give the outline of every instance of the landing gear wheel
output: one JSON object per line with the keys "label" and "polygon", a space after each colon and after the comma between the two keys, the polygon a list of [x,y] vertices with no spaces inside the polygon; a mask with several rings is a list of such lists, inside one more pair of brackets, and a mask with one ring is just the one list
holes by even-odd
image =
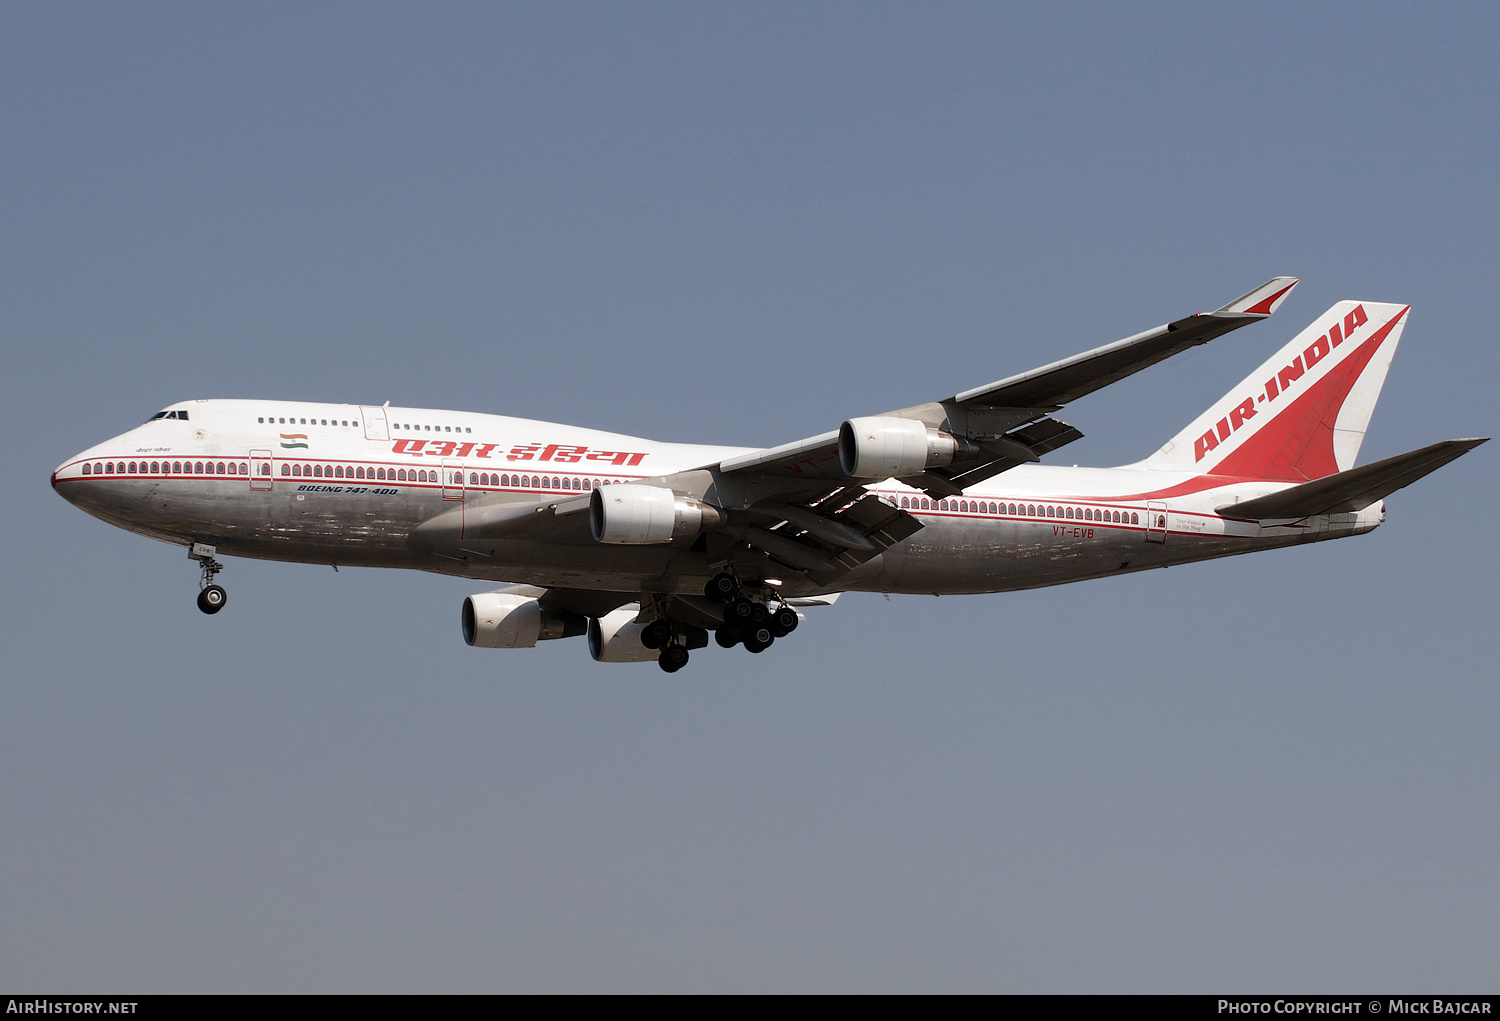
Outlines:
{"label": "landing gear wheel", "polygon": [[736,625],[726,624],[715,631],[715,641],[722,648],[733,648],[741,639],[741,629]]}
{"label": "landing gear wheel", "polygon": [[799,621],[796,611],[788,607],[782,607],[772,615],[770,624],[775,637],[784,637],[796,629]]}
{"label": "landing gear wheel", "polygon": [[726,572],[721,572],[709,580],[704,589],[705,596],[712,602],[718,604],[726,604],[731,602],[738,596],[740,589],[737,579],[732,575]]}
{"label": "landing gear wheel", "polygon": [[758,653],[769,647],[774,641],[774,636],[768,627],[764,625],[759,625],[747,629],[742,640],[746,649],[753,653]]}
{"label": "landing gear wheel", "polygon": [[213,584],[202,589],[197,597],[197,606],[204,614],[213,614],[219,612],[227,601],[227,593],[223,587]]}
{"label": "landing gear wheel", "polygon": [[666,621],[658,620],[650,623],[643,628],[640,635],[642,644],[645,648],[653,650],[664,649],[671,640],[672,632],[670,625]]}
{"label": "landing gear wheel", "polygon": [[658,659],[659,666],[666,672],[674,673],[686,665],[689,659],[689,652],[685,647],[673,644],[663,649]]}
{"label": "landing gear wheel", "polygon": [[761,628],[756,633],[745,636],[744,645],[749,652],[758,654],[771,646],[775,640],[768,630]]}
{"label": "landing gear wheel", "polygon": [[723,618],[727,624],[746,624],[750,622],[757,606],[749,600],[744,598],[737,598],[725,608]]}

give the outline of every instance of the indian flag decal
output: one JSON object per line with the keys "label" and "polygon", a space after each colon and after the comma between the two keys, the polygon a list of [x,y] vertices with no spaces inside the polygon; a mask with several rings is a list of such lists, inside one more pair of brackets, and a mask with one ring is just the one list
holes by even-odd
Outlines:
{"label": "indian flag decal", "polygon": [[290,449],[301,448],[305,449],[309,447],[307,440],[307,434],[279,434],[282,441],[280,445],[283,448]]}

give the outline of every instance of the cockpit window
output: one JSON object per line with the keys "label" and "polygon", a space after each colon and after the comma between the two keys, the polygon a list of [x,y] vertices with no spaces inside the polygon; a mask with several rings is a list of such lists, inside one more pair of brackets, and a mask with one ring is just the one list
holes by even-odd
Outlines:
{"label": "cockpit window", "polygon": [[153,415],[148,421],[153,421],[161,419],[188,420],[189,416],[187,410],[170,410],[168,411],[161,411]]}

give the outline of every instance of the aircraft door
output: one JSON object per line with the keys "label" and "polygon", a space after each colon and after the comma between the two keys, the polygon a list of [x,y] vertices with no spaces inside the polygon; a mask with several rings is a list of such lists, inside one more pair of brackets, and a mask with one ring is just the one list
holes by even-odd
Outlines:
{"label": "aircraft door", "polygon": [[1148,502],[1147,507],[1147,524],[1145,536],[1148,542],[1164,544],[1166,540],[1167,528],[1167,504],[1160,502]]}
{"label": "aircraft door", "polygon": [[462,461],[452,460],[443,460],[443,499],[450,501],[463,501],[465,492],[464,475],[464,467]]}
{"label": "aircraft door", "polygon": [[360,410],[364,426],[366,438],[372,440],[385,440],[389,438],[388,426],[385,407],[369,407],[361,406]]}
{"label": "aircraft door", "polygon": [[250,462],[250,490],[271,490],[273,486],[272,452],[268,450],[251,450],[249,454]]}

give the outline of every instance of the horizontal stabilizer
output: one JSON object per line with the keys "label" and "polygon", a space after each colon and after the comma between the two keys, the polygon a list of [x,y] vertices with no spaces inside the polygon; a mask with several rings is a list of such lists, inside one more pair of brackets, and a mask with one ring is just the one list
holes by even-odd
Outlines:
{"label": "horizontal stabilizer", "polygon": [[1218,512],[1229,517],[1259,519],[1297,519],[1319,514],[1356,512],[1401,489],[1485,442],[1487,438],[1448,440],[1361,467],[1338,473],[1248,501],[1217,507]]}

